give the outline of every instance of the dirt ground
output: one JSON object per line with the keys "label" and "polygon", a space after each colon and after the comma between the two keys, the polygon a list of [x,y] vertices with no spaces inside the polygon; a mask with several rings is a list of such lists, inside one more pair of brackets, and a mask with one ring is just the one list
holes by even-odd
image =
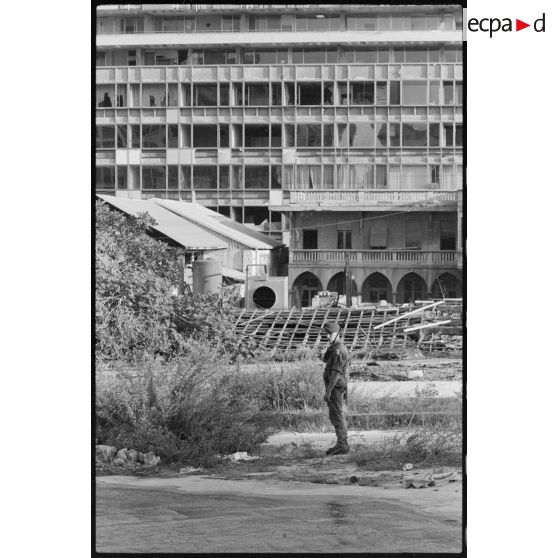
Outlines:
{"label": "dirt ground", "polygon": [[404,478],[421,478],[427,473],[444,473],[449,469],[397,471],[368,471],[348,462],[346,456],[292,460],[266,459],[243,463],[231,463],[215,471],[177,475],[176,471],[167,470],[146,478],[126,476],[104,476],[97,479],[97,513],[96,532],[97,550],[108,552],[436,552],[459,552],[461,548],[462,479],[459,470],[452,482],[443,481],[422,489],[404,488]]}

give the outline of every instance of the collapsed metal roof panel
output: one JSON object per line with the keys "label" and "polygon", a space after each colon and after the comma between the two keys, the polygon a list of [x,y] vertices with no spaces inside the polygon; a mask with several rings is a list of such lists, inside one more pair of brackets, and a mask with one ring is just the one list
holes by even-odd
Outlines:
{"label": "collapsed metal roof panel", "polygon": [[117,197],[105,195],[97,195],[97,197],[129,215],[136,216],[142,213],[147,213],[158,223],[152,228],[181,245],[186,249],[194,251],[203,250],[228,249],[228,244],[195,223],[172,212],[151,200],[143,200]]}

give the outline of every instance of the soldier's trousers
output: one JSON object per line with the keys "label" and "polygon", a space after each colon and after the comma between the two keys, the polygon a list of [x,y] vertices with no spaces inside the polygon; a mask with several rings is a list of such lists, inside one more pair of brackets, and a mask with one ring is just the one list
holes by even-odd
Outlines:
{"label": "soldier's trousers", "polygon": [[338,446],[348,447],[347,436],[347,422],[344,415],[343,408],[343,399],[345,388],[338,387],[334,387],[331,394],[330,399],[328,403],[329,415],[330,420],[335,430]]}

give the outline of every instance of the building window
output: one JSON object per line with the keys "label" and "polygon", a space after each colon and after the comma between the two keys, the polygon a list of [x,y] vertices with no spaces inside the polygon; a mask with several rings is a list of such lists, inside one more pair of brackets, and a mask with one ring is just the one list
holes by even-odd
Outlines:
{"label": "building window", "polygon": [[350,100],[350,104],[355,105],[374,105],[374,82],[349,82]]}
{"label": "building window", "polygon": [[401,169],[401,181],[400,188],[404,190],[414,190],[427,188],[425,187],[428,182],[428,169],[426,165],[403,165]]}
{"label": "building window", "polygon": [[117,125],[116,129],[117,137],[117,148],[126,148],[127,146],[127,126],[125,125]]}
{"label": "building window", "polygon": [[115,126],[96,126],[96,148],[101,149],[115,149]]}
{"label": "building window", "polygon": [[166,125],[142,125],[142,146],[144,149],[149,148],[158,148],[158,149],[166,147]]}
{"label": "building window", "polygon": [[244,146],[254,148],[265,148],[269,147],[269,127],[268,123],[263,125],[245,125],[245,141]]}
{"label": "building window", "polygon": [[230,190],[230,175],[229,166],[219,166],[219,190]]}
{"label": "building window", "polygon": [[178,167],[173,165],[174,166],[168,166],[168,186],[167,186],[169,190],[179,190],[179,181],[178,177],[179,175],[179,171]]}
{"label": "building window", "polygon": [[142,84],[142,107],[149,107],[166,106],[166,89],[165,85],[159,84]]}
{"label": "building window", "polygon": [[421,249],[421,224],[420,220],[416,219],[408,219],[405,224],[405,249]]}
{"label": "building window", "polygon": [[193,168],[194,175],[193,178],[193,185],[195,190],[200,190],[217,189],[217,166],[201,166],[195,165]]}
{"label": "building window", "polygon": [[443,124],[444,144],[442,144],[446,147],[453,147],[454,143],[453,134],[453,124]]}
{"label": "building window", "polygon": [[320,83],[298,83],[298,105],[322,105],[321,96],[321,90],[322,88]]}
{"label": "building window", "polygon": [[390,84],[390,105],[399,105],[401,104],[400,95],[400,82],[398,81],[391,81]]}
{"label": "building window", "polygon": [[403,123],[402,125],[403,147],[427,147],[427,123],[416,123],[412,124],[408,123]]}
{"label": "building window", "polygon": [[245,189],[269,189],[269,166],[245,166]]}
{"label": "building window", "polygon": [[97,107],[108,108],[115,106],[114,93],[115,95],[114,86],[112,85],[96,85],[96,99]]}
{"label": "building window", "polygon": [[139,148],[141,147],[141,143],[140,139],[141,135],[141,130],[140,125],[130,125],[131,137],[131,147],[134,148]]}
{"label": "building window", "polygon": [[399,147],[400,145],[400,125],[399,123],[393,124],[395,123],[391,123],[389,124],[390,146],[393,147]]}
{"label": "building window", "polygon": [[147,167],[143,166],[142,169],[142,190],[166,190],[166,167],[162,166],[154,167]]}
{"label": "building window", "polygon": [[269,106],[269,86],[266,84],[245,84],[245,100],[247,106]]}
{"label": "building window", "polygon": [[456,124],[455,127],[455,146],[458,147],[462,147],[463,145],[463,126],[460,124]]}
{"label": "building window", "polygon": [[429,126],[429,145],[432,147],[436,147],[440,146],[440,123],[430,123]]}
{"label": "building window", "polygon": [[453,105],[454,103],[454,99],[453,82],[449,81],[444,81],[443,84],[443,104],[446,105]]}
{"label": "building window", "polygon": [[347,30],[370,30],[374,31],[377,27],[376,17],[373,17],[361,15],[357,15],[353,16],[346,16],[346,24]]}
{"label": "building window", "polygon": [[363,165],[350,165],[349,168],[350,189],[365,190],[374,188],[374,166],[362,164]]}
{"label": "building window", "polygon": [[352,249],[352,231],[348,230],[337,230],[337,249],[345,250],[344,249],[348,250]]}
{"label": "building window", "polygon": [[114,167],[96,167],[96,189],[115,189],[115,171]]}
{"label": "building window", "polygon": [[303,230],[303,244],[302,248],[310,250],[317,249],[318,247],[318,230]]}
{"label": "building window", "polygon": [[219,125],[219,147],[222,148],[228,148],[229,146],[229,125],[225,124],[226,125]]}
{"label": "building window", "polygon": [[127,167],[123,166],[119,166],[118,168],[117,166],[117,189],[127,189]]}
{"label": "building window", "polygon": [[440,250],[456,250],[456,231],[455,222],[450,220],[440,220]]}
{"label": "building window", "polygon": [[402,81],[403,99],[403,105],[427,105],[427,82],[411,81]]}
{"label": "building window", "polygon": [[219,84],[220,106],[229,106],[229,84],[226,82],[224,82]]}
{"label": "building window", "polygon": [[168,148],[177,148],[178,146],[178,125],[168,125],[168,142],[167,144]]}
{"label": "building window", "polygon": [[409,63],[424,63],[428,62],[428,49],[424,49],[406,48],[405,51],[405,61]]}
{"label": "building window", "polygon": [[321,189],[321,167],[317,165],[297,165],[297,189]]}
{"label": "building window", "polygon": [[297,137],[296,139],[297,143],[297,147],[321,147],[321,125],[310,125],[298,124],[296,130]]}
{"label": "building window", "polygon": [[217,84],[194,84],[193,89],[193,106],[217,106]]}
{"label": "building window", "polygon": [[193,125],[193,147],[196,148],[208,147],[211,148],[217,148],[217,125]]}

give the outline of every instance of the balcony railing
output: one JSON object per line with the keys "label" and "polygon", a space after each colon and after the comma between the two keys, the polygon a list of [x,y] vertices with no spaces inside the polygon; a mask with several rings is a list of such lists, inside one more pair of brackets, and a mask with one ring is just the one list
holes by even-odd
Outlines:
{"label": "balcony railing", "polygon": [[359,204],[369,202],[404,202],[427,201],[457,202],[457,190],[453,189],[449,190],[332,190],[318,190],[314,191],[304,190],[298,190],[290,191],[289,198],[290,203],[341,203],[345,204],[352,203]]}
{"label": "balcony railing", "polygon": [[366,267],[372,263],[377,263],[383,266],[406,266],[410,264],[424,266],[456,267],[458,262],[458,251],[449,250],[437,251],[404,250],[290,250],[290,263],[297,263],[309,265],[331,264],[337,262],[343,265],[347,258],[353,265]]}

